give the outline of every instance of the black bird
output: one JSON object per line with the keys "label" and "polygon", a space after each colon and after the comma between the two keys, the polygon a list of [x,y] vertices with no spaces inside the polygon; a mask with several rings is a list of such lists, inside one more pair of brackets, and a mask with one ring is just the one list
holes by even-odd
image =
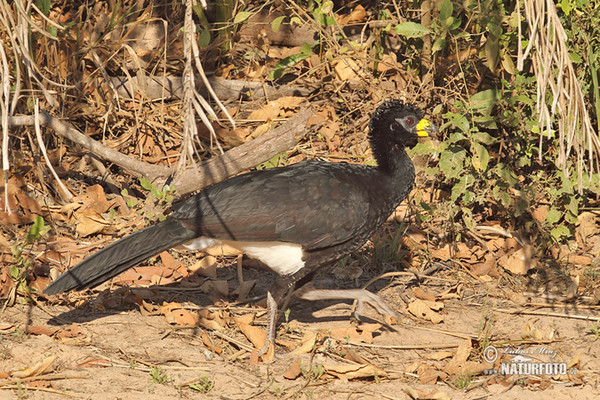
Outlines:
{"label": "black bird", "polygon": [[[94,287],[158,253],[181,244],[192,250],[200,250],[219,243],[228,243],[269,266],[278,276],[268,293],[269,317],[268,340],[261,354],[274,339],[277,306],[298,281],[324,266],[338,260],[361,247],[411,191],[415,176],[414,166],[404,149],[417,144],[419,138],[437,130],[416,107],[397,100],[390,100],[378,106],[369,123],[369,141],[378,166],[370,166],[314,161],[307,161],[279,168],[253,171],[226,180],[205,189],[176,206],[172,214],[163,221],[138,231],[102,249],[63,274],[45,289],[45,294],[56,294],[64,291]],[[361,310],[363,303],[372,304],[380,313],[395,314],[378,296],[365,290],[318,290],[306,285],[300,292],[300,297],[308,300],[331,299],[356,299]]]}

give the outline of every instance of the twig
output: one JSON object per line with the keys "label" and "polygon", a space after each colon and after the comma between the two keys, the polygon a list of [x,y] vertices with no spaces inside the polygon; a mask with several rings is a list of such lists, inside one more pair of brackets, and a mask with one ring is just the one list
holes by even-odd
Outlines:
{"label": "twig", "polygon": [[600,317],[596,317],[580,315],[575,315],[565,314],[553,312],[547,312],[531,310],[518,310],[498,309],[494,309],[494,311],[510,314],[517,315],[521,314],[526,315],[536,315],[554,317],[563,318],[584,320],[600,322]]}
{"label": "twig", "polygon": [[25,382],[43,380],[51,380],[74,379],[87,379],[90,377],[88,376],[79,375],[71,376],[63,374],[51,374],[47,375],[43,375],[27,377],[28,378],[15,379],[8,381],[0,383],[0,387],[1,387],[21,382]]}
{"label": "twig", "polygon": [[382,349],[414,350],[434,349],[439,348],[455,348],[459,346],[459,344],[439,344],[417,345],[419,344],[411,345],[380,345],[364,343],[349,341],[342,339],[331,337],[331,339],[335,340],[342,344],[364,347]]}
{"label": "twig", "polygon": [[[48,388],[36,387],[27,386],[26,388],[28,391],[31,390],[43,391],[46,392],[65,396],[73,398],[85,398],[82,396],[76,395],[61,391],[60,391],[53,389]],[[0,387],[0,389],[8,390],[17,390],[22,389],[24,388],[16,385],[11,385],[13,386],[8,386]]]}

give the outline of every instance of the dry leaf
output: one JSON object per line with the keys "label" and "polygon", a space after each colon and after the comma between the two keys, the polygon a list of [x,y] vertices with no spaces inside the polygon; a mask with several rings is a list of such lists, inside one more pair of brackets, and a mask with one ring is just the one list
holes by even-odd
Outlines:
{"label": "dry leaf", "polygon": [[57,327],[52,327],[36,325],[35,325],[27,327],[26,332],[30,334],[37,335],[42,335],[51,336],[53,335],[61,329]]}
{"label": "dry leaf", "polygon": [[247,299],[250,292],[253,288],[255,285],[257,281],[255,280],[249,280],[241,283],[239,287],[233,292],[233,294],[237,294],[240,301],[243,301]]}
{"label": "dry leaf", "polygon": [[435,301],[436,297],[426,292],[419,287],[414,287],[413,289],[413,293],[415,297],[422,300],[426,300]]}
{"label": "dry leaf", "polygon": [[8,323],[0,323],[0,331],[4,331],[12,329],[14,326],[14,324]]}
{"label": "dry leaf", "polygon": [[430,360],[434,360],[439,361],[443,359],[452,357],[454,356],[454,352],[450,351],[437,351],[439,352],[429,353],[424,355],[424,358]]}
{"label": "dry leaf", "polygon": [[261,328],[251,325],[243,323],[238,323],[238,327],[239,327],[241,331],[246,337],[253,345],[257,349],[262,349],[266,341],[267,334],[265,330]]}
{"label": "dry leaf", "polygon": [[303,337],[301,346],[290,352],[289,355],[294,356],[292,355],[297,355],[310,353],[313,349],[316,341],[317,336],[317,332],[312,330],[307,330]]}
{"label": "dry leaf", "polygon": [[12,377],[22,379],[29,377],[41,375],[48,372],[52,371],[53,364],[57,357],[56,355],[52,355],[45,358],[41,361],[37,363],[32,366],[25,369],[12,372],[11,375]]}
{"label": "dry leaf", "polygon": [[579,351],[567,365],[567,369],[570,369],[574,367],[580,367],[580,362],[581,352]]}
{"label": "dry leaf", "polygon": [[197,314],[199,319],[197,324],[207,329],[214,330],[218,331],[222,329],[226,326],[226,322],[222,315],[223,314],[219,311],[200,310]]}
{"label": "dry leaf", "polygon": [[207,332],[202,332],[201,337],[204,344],[209,350],[215,352],[215,353],[220,355],[222,352],[222,347],[214,345],[210,337]]}
{"label": "dry leaf", "polygon": [[524,275],[531,269],[535,267],[535,261],[533,258],[533,248],[530,246],[526,246],[517,250],[512,253],[504,255],[498,260],[498,264],[504,268],[508,270],[514,274],[520,275]]}
{"label": "dry leaf", "polygon": [[339,24],[342,25],[350,24],[364,21],[366,17],[366,11],[363,6],[359,4],[354,9],[351,13],[337,18]]}
{"label": "dry leaf", "polygon": [[[443,322],[443,317],[439,314],[432,310],[426,302],[422,300],[418,299],[409,304],[408,309],[409,312],[418,318],[425,319],[437,324]],[[439,302],[431,302],[434,304],[441,303]],[[443,308],[443,302],[442,305]]]}
{"label": "dry leaf", "polygon": [[579,280],[579,275],[576,275],[575,277],[571,279],[569,284],[566,290],[566,300],[570,300],[575,298],[577,294],[580,278]]}
{"label": "dry leaf", "polygon": [[371,364],[364,365],[352,364],[330,363],[324,363],[323,366],[326,372],[327,373],[341,379],[349,380],[353,379],[364,378],[378,377],[378,378],[387,376],[385,370]]}
{"label": "dry leaf", "polygon": [[211,278],[216,279],[217,275],[216,267],[218,263],[216,257],[209,255],[197,262],[190,267],[189,268],[191,272],[200,274],[200,275]]}
{"label": "dry leaf", "polygon": [[241,316],[234,319],[234,322],[240,324],[250,324],[250,325],[254,322],[255,316],[254,312],[249,314],[246,314]]}
{"label": "dry leaf", "polygon": [[199,318],[198,314],[193,313],[188,310],[184,309],[182,305],[178,303],[164,303],[160,308],[160,312],[164,315],[166,320],[169,324],[191,326],[196,326],[199,322]]}
{"label": "dry leaf", "polygon": [[351,58],[347,57],[347,58],[340,59],[333,62],[334,70],[336,74],[338,79],[342,81],[359,81],[361,75],[365,75],[362,69],[358,63]]}
{"label": "dry leaf", "polygon": [[290,364],[290,365],[286,371],[283,375],[283,377],[290,380],[294,380],[299,377],[302,373],[300,362],[300,359],[297,359],[297,360]]}
{"label": "dry leaf", "polygon": [[432,368],[428,368],[419,374],[419,382],[423,384],[434,384],[440,381],[444,381],[448,376],[448,374],[444,372]]}
{"label": "dry leaf", "polygon": [[539,340],[543,339],[543,336],[540,330],[535,327],[532,322],[527,322],[526,326],[522,332],[521,333],[521,338],[525,339],[526,338],[531,338]]}
{"label": "dry leaf", "polygon": [[324,329],[323,332],[325,334],[329,333],[332,337],[342,340],[349,340],[355,342],[373,343],[373,332],[374,332],[381,328],[381,324],[374,323],[376,324],[362,324],[357,327],[345,327],[328,329],[326,333]]}

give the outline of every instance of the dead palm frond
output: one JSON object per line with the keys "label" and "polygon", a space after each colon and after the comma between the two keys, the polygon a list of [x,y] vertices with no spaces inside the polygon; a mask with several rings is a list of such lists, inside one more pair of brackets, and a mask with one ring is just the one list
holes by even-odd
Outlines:
{"label": "dead palm frond", "polygon": [[517,64],[517,68],[522,72],[525,58],[531,57],[533,70],[537,79],[537,111],[539,115],[540,133],[540,159],[544,134],[551,138],[555,119],[558,130],[558,137],[560,145],[557,166],[562,169],[566,177],[570,175],[568,160],[575,154],[579,192],[583,190],[583,173],[588,173],[591,180],[592,174],[599,172],[600,148],[600,141],[592,125],[585,103],[585,99],[569,56],[569,50],[567,46],[567,36],[557,14],[554,2],[549,0],[524,0],[525,19],[529,28],[529,44],[523,52],[520,38]]}

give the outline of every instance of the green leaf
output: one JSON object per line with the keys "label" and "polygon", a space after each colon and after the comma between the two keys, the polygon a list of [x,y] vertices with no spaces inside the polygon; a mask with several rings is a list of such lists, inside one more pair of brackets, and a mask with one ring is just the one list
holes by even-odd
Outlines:
{"label": "green leaf", "polygon": [[545,219],[545,223],[549,225],[552,225],[559,221],[562,215],[562,213],[558,210],[556,208],[552,207],[553,208],[550,208],[547,214]]}
{"label": "green leaf", "polygon": [[490,108],[494,106],[500,98],[501,96],[500,92],[495,89],[488,89],[477,93],[470,97],[468,105],[475,110],[482,110]]}
{"label": "green leaf", "polygon": [[470,125],[468,119],[463,115],[456,113],[447,113],[445,116],[451,123],[463,133],[467,133],[470,129]]}
{"label": "green leaf", "polygon": [[15,281],[19,280],[20,272],[19,268],[17,265],[13,265],[12,267],[11,265],[10,274],[11,276]]}
{"label": "green leaf", "polygon": [[51,7],[51,0],[36,0],[35,3],[42,13],[47,16],[49,14]]}
{"label": "green leaf", "polygon": [[497,142],[497,139],[485,132],[477,131],[472,134],[472,139],[476,142],[481,143],[487,145],[491,145]]}
{"label": "green leaf", "polygon": [[404,36],[408,38],[420,38],[427,34],[429,34],[432,32],[430,30],[421,24],[413,22],[407,21],[408,22],[403,22],[399,24],[394,28],[394,32],[400,35]]}
{"label": "green leaf", "polygon": [[452,188],[451,197],[452,202],[456,202],[462,195],[467,193],[467,188],[471,187],[474,182],[474,178],[470,175],[463,175],[458,181]]}
{"label": "green leaf", "polygon": [[302,53],[291,55],[285,58],[278,63],[268,75],[266,79],[273,80],[278,79],[286,73],[289,69],[297,64],[301,61],[306,59],[310,57],[310,54],[303,52]]}
{"label": "green leaf", "polygon": [[209,30],[202,30],[199,35],[198,40],[198,45],[203,48],[207,47],[210,43],[211,39],[211,34]]}
{"label": "green leaf", "polygon": [[441,21],[445,21],[450,17],[452,16],[453,12],[453,5],[451,0],[444,0],[441,4],[440,8],[440,12],[439,16]]}
{"label": "green leaf", "polygon": [[30,229],[26,237],[27,243],[33,243],[45,234],[50,230],[50,226],[45,226],[44,221],[45,220],[39,215],[35,217],[33,226]]}
{"label": "green leaf", "polygon": [[146,178],[144,177],[140,179],[140,184],[144,190],[150,191],[153,187],[152,183]]}
{"label": "green leaf", "polygon": [[252,14],[251,12],[245,11],[240,11],[235,17],[233,22],[236,24],[243,22],[249,18]]}
{"label": "green leaf", "polygon": [[498,37],[488,37],[485,46],[485,53],[488,67],[492,73],[495,73],[498,65],[499,59],[499,41]]}
{"label": "green leaf", "polygon": [[285,16],[281,16],[274,19],[271,24],[271,29],[272,27],[273,32],[277,32],[281,24],[285,18]]}
{"label": "green leaf", "polygon": [[566,238],[571,236],[571,232],[570,232],[569,228],[563,225],[559,225],[552,229],[550,233],[553,239],[557,242],[559,242]]}
{"label": "green leaf", "polygon": [[456,146],[450,146],[445,150],[441,153],[440,158],[439,167],[442,172],[446,177],[447,179],[458,178],[463,170],[464,168],[464,161],[466,157],[466,150],[460,147]]}
{"label": "green leaf", "polygon": [[486,147],[478,143],[474,142],[471,145],[471,150],[473,154],[472,159],[472,164],[475,169],[480,173],[486,171],[489,161],[489,154]]}
{"label": "green leaf", "polygon": [[153,186],[150,190],[152,195],[158,199],[164,197],[164,193],[156,188],[154,187]]}
{"label": "green leaf", "polygon": [[432,46],[432,52],[435,53],[445,48],[446,46],[446,39],[442,37],[438,37],[434,42]]}

